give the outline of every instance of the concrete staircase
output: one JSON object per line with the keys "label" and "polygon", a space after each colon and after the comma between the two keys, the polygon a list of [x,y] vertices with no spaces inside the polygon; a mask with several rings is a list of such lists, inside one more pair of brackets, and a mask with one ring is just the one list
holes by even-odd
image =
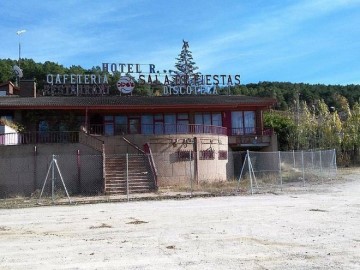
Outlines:
{"label": "concrete staircase", "polygon": [[[151,170],[147,156],[143,154],[137,155],[128,155],[128,172],[129,194],[138,193],[143,193],[153,191],[155,187],[154,177]],[[105,159],[105,194],[111,195],[114,194],[127,194],[127,172],[126,155],[108,155]]]}

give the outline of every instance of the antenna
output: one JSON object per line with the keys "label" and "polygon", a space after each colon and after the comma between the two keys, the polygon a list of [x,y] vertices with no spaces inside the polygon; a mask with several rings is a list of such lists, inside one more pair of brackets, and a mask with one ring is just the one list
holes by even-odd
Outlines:
{"label": "antenna", "polygon": [[21,68],[19,66],[15,65],[13,66],[13,70],[15,74],[18,78],[22,78],[23,76],[23,72]]}

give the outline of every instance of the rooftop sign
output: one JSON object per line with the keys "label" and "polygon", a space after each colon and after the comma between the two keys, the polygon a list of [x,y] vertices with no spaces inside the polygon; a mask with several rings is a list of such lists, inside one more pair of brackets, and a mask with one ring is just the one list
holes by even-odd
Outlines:
{"label": "rooftop sign", "polygon": [[[157,70],[155,64],[110,63],[102,63],[102,70],[104,75],[94,74],[47,74],[46,79],[46,83],[44,87],[43,95],[56,95],[61,96],[72,95],[76,96],[105,95],[110,95],[109,87],[108,74],[119,72],[120,78],[116,84],[117,89],[123,94],[131,94],[135,86],[135,82],[141,85],[149,84],[150,85],[163,85],[163,95],[202,95],[206,94],[214,95],[218,94],[217,89],[220,86],[231,86],[240,84],[240,75],[233,75],[217,74],[213,75],[207,74],[180,75],[176,72],[172,70],[165,70],[161,71]],[[125,76],[120,75],[125,74]]]}

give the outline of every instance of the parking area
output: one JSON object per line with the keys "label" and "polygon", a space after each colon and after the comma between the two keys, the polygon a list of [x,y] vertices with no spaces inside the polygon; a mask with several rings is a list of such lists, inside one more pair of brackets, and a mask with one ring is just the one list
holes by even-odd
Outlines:
{"label": "parking area", "polygon": [[50,206],[16,209],[0,209],[0,269],[205,269],[360,269],[360,254],[360,172],[344,172],[341,181],[329,183],[327,187],[309,192],[293,192],[278,194],[265,194],[250,196],[240,196],[182,199],[183,200],[138,201],[74,205]]}

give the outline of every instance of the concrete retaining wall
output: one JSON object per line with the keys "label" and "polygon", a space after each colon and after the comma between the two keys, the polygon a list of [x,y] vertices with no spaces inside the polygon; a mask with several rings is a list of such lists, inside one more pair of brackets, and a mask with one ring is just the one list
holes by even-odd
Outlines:
{"label": "concrete retaining wall", "polygon": [[[71,194],[78,193],[97,193],[101,192],[103,183],[103,166],[101,153],[91,148],[81,144],[43,144],[39,145],[24,145],[0,146],[0,197],[5,197],[17,195],[23,195],[28,196],[37,190],[41,190],[45,180],[47,182],[45,191],[51,191],[52,172],[49,168],[53,159],[54,154],[56,160],[66,187]],[[63,190],[61,178],[55,165],[55,183],[56,187]],[[47,179],[46,176],[49,170],[49,175]]]}

